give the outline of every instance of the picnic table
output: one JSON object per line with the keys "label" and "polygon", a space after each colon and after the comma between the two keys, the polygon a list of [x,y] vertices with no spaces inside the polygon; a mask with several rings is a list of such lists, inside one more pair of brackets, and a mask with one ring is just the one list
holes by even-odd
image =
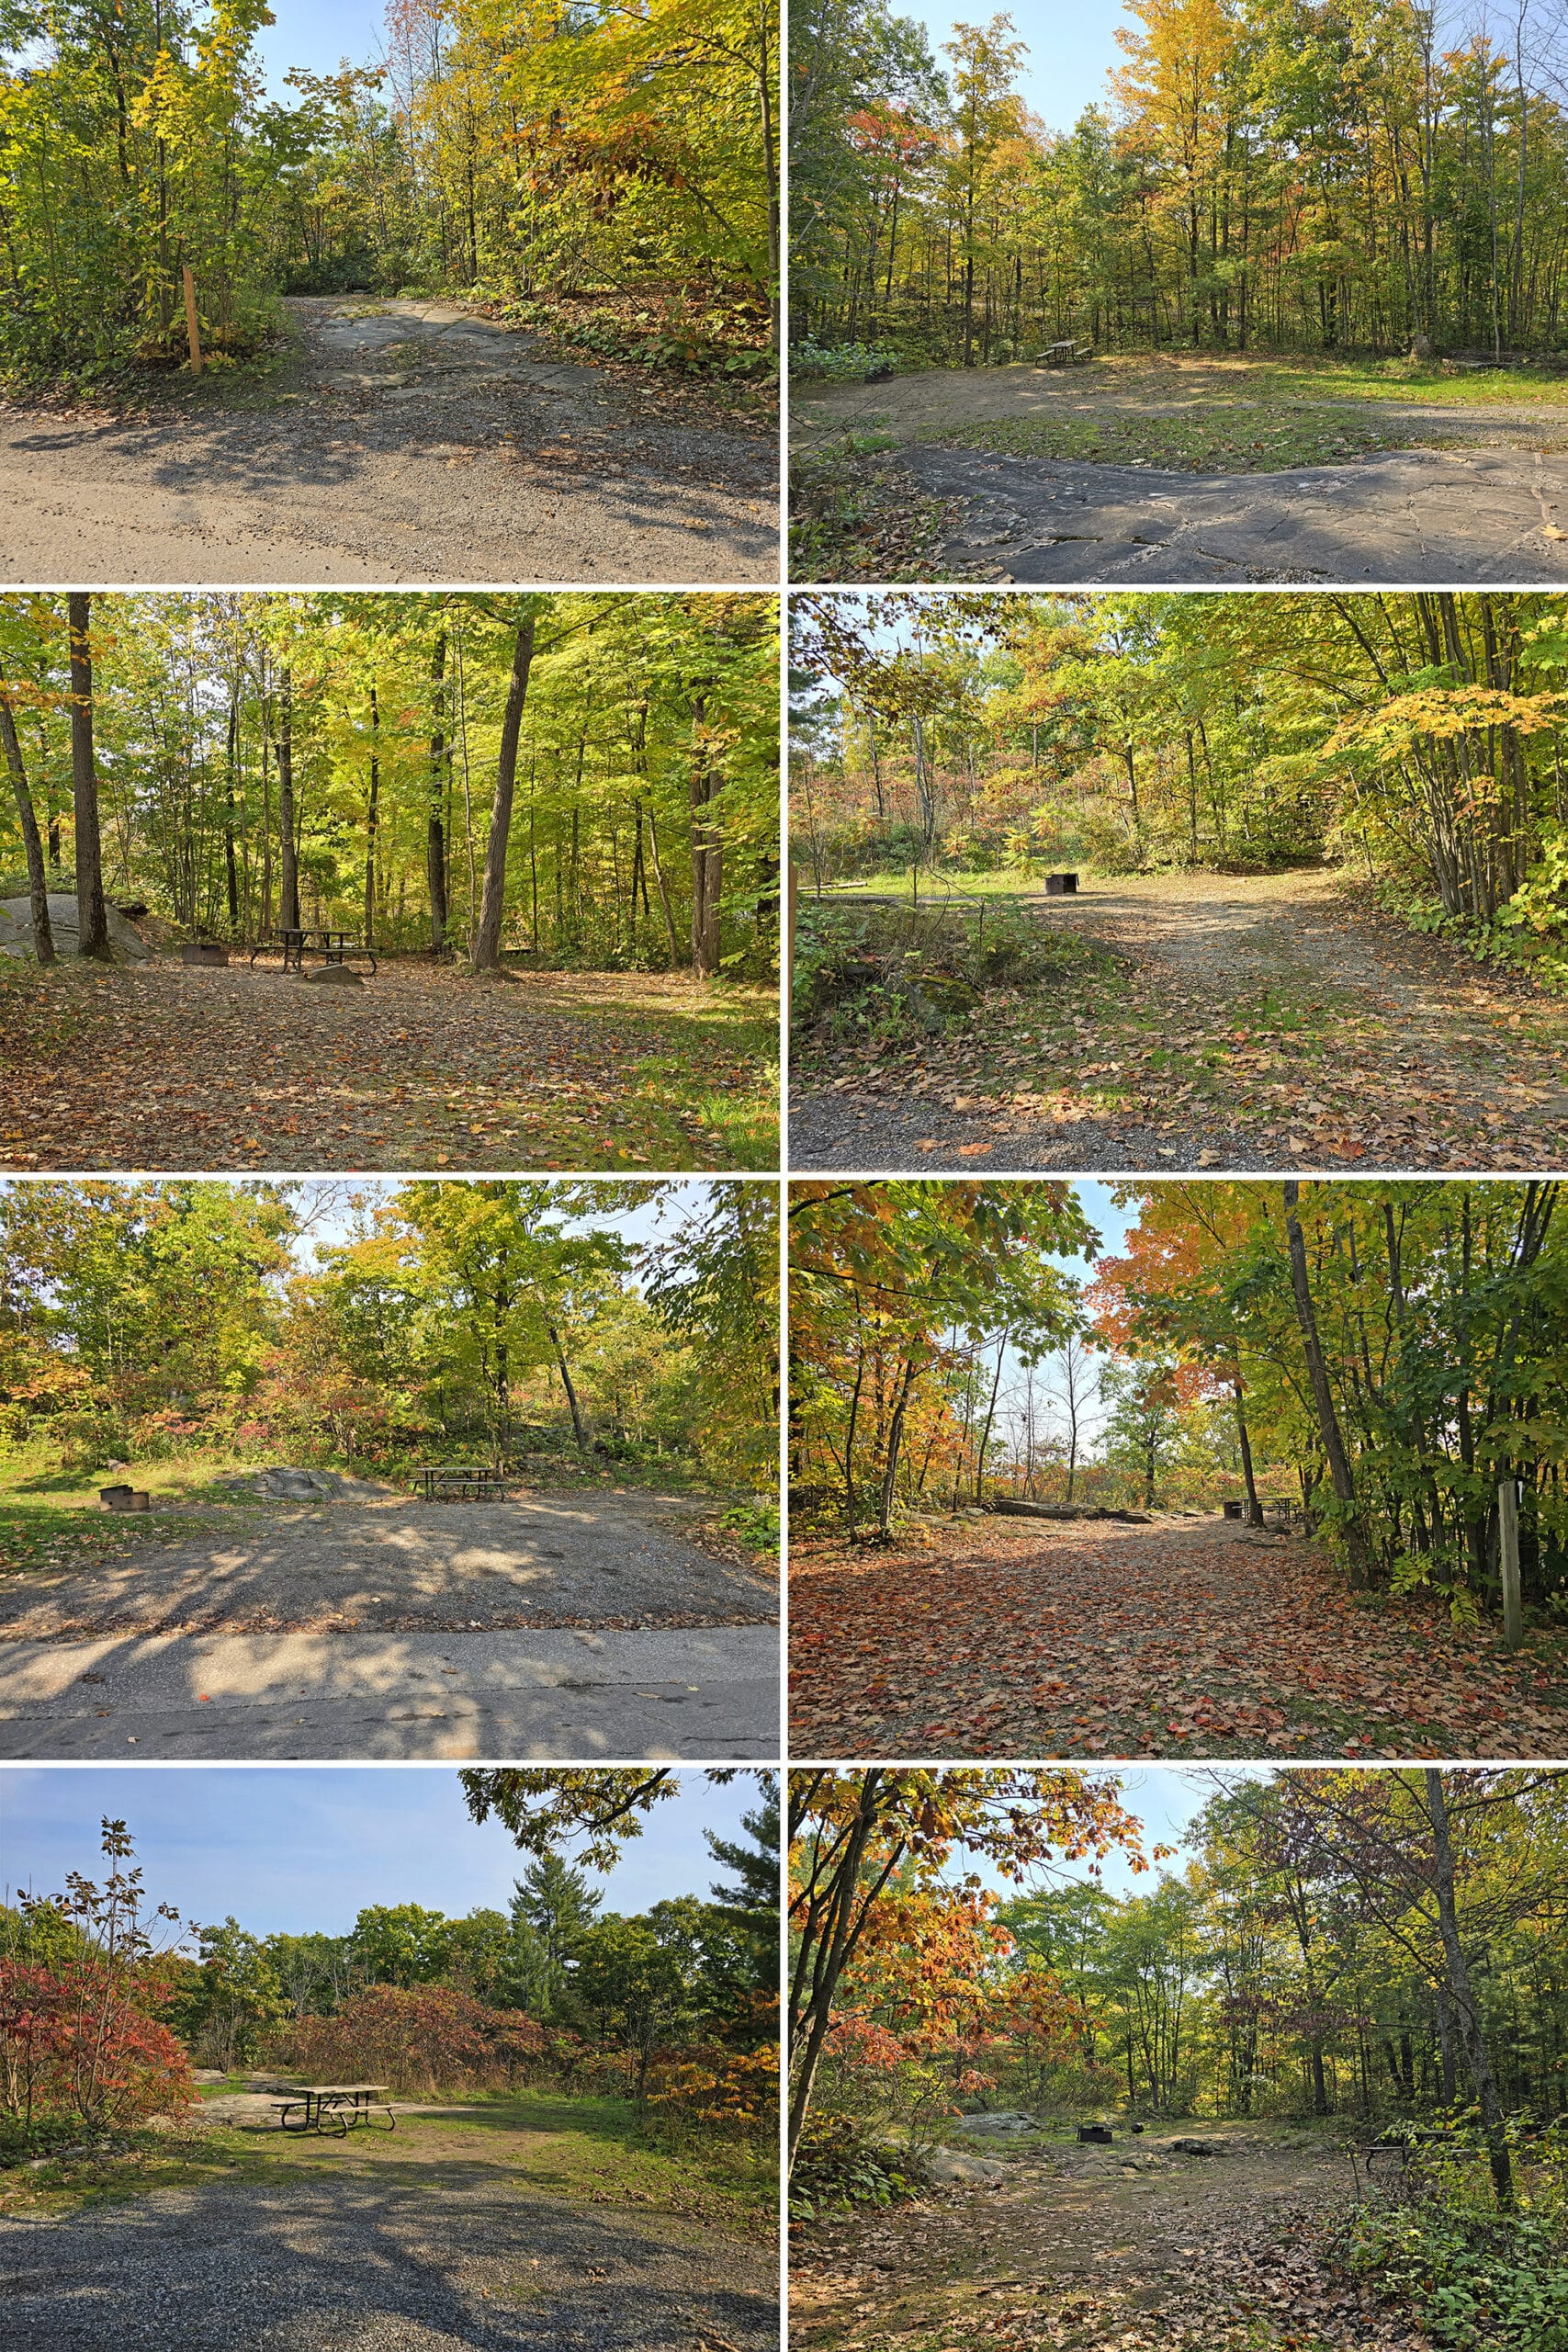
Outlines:
{"label": "picnic table", "polygon": [[427,1500],[485,1500],[504,1499],[508,1484],[504,1469],[499,1465],[446,1465],[418,1466],[412,1474]]}
{"label": "picnic table", "polygon": [[326,966],[344,966],[352,958],[367,961],[373,978],[378,968],[375,954],[348,931],[328,927],[281,927],[254,943],[248,960],[253,969],[259,956],[280,948],[285,970],[303,970],[306,955],[316,956]]}
{"label": "picnic table", "polygon": [[1091,356],[1094,345],[1078,345],[1069,339],[1055,342],[1046,346],[1036,355],[1036,363],[1048,366],[1073,365]]}
{"label": "picnic table", "polygon": [[[280,2130],[299,2133],[312,2132],[343,2136],[357,2125],[393,2131],[397,2120],[385,2098],[389,2086],[384,2084],[357,2083],[329,2085],[299,2085],[279,2082],[272,2085]],[[384,2123],[374,2113],[378,2103],[385,2115]],[[300,2120],[292,2122],[289,2118],[298,2111]]]}

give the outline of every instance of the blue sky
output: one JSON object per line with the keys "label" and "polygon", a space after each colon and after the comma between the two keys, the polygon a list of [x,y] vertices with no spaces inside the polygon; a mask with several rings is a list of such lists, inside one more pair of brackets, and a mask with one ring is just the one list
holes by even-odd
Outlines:
{"label": "blue sky", "polygon": [[[345,1932],[366,1905],[413,1902],[454,1917],[482,1905],[503,1908],[526,1860],[493,1819],[479,1828],[468,1816],[455,1769],[447,1767],[113,1767],[0,1769],[0,1886],[53,1892],[70,1870],[99,1875],[98,1830],[103,1816],[128,1822],[151,1898],[173,1903],[185,1918],[209,1924],[233,1916],[254,1932]],[[756,1809],[759,1791],[752,1776],[716,1788],[697,1768],[682,1773],[680,1793],[658,1805],[602,1887],[606,1908],[633,1913],[681,1893],[706,1896],[714,1871],[702,1829],[735,1837],[742,1812]]]}
{"label": "blue sky", "polygon": [[[1077,0],[1072,7],[1020,6],[1001,12],[1011,16],[1015,38],[1028,45],[1018,85],[1026,104],[1053,130],[1068,131],[1087,106],[1107,100],[1106,75],[1111,67],[1123,61],[1114,40],[1115,28],[1127,20],[1120,0]],[[942,54],[942,43],[951,39],[954,23],[987,25],[995,11],[987,4],[955,12],[925,13],[918,7],[898,7],[894,0],[895,11],[924,25],[933,58],[945,73],[953,62]]]}
{"label": "blue sky", "polygon": [[[1219,1790],[1240,1775],[1267,1778],[1267,1768],[1226,1766],[1222,1769],[1123,1768],[1112,1772],[1124,1809],[1142,1823],[1145,1855],[1158,1843],[1177,1848],[1176,1853],[1141,1875],[1134,1872],[1119,1852],[1112,1852],[1100,1866],[1100,1883],[1114,1895],[1152,1892],[1161,1872],[1179,1875],[1194,1854],[1185,1842],[1192,1819]],[[1034,1883],[1058,1883],[1063,1879],[1088,1881],[1091,1874],[1088,1862],[1064,1864]],[[986,1883],[1009,1894],[1016,1891],[982,1865],[978,1873]],[[953,1875],[961,1875],[973,1865],[954,1863]]]}
{"label": "blue sky", "polygon": [[345,57],[351,64],[363,65],[378,62],[385,49],[382,0],[269,0],[276,22],[260,29],[255,46],[265,73],[268,96],[283,103],[296,102],[297,95],[285,87],[283,76],[293,68],[302,68],[319,74],[334,73]]}

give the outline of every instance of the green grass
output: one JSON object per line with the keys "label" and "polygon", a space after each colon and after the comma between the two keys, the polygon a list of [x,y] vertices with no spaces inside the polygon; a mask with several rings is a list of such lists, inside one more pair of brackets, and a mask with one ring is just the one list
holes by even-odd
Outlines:
{"label": "green grass", "polygon": [[[285,2134],[268,2121],[240,2125],[192,2120],[128,2136],[119,2152],[54,2159],[34,2171],[0,2173],[0,2214],[43,2218],[132,2199],[159,2189],[197,2188],[209,2182],[237,2177],[273,2185],[290,2177],[348,2172],[362,2177],[390,2170],[407,2179],[428,2176],[442,2165],[484,2165],[516,2173],[524,2190],[580,2204],[637,2205],[751,2234],[771,2233],[776,2211],[776,2165],[773,2145],[645,2128],[626,2100],[540,2093],[474,2096],[448,2114],[400,2116],[396,2132],[359,2132],[342,2139]],[[244,2086],[243,2078],[208,2093],[214,2098]]]}
{"label": "green grass", "polygon": [[[987,897],[1043,896],[1044,867],[1038,873],[1002,869],[972,873],[921,869],[917,895],[919,905],[933,905],[944,899]],[[836,899],[884,892],[907,902],[911,899],[910,873],[907,870],[878,872],[830,883],[823,889],[822,902],[829,905]],[[802,894],[800,907],[804,910],[816,902],[814,895]],[[1077,869],[1083,879],[1088,870],[1081,864]]]}
{"label": "green grass", "polygon": [[[221,1455],[195,1465],[189,1459],[131,1464],[120,1470],[39,1467],[36,1449],[0,1462],[0,1577],[30,1573],[58,1573],[124,1558],[145,1547],[180,1540],[213,1524],[219,1513],[256,1507],[254,1498],[237,1498],[214,1484],[222,1468],[246,1466]],[[148,1492],[153,1501],[148,1512],[123,1516],[107,1511],[98,1499],[98,1487],[112,1482],[130,1484]]]}

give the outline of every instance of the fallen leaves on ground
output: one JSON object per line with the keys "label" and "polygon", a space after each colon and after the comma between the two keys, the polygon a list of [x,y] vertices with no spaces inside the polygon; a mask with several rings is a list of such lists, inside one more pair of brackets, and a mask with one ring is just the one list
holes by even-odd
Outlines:
{"label": "fallen leaves on ground", "polygon": [[1015,2166],[994,2187],[953,2186],[885,2212],[792,2228],[792,2340],[806,2352],[949,2352],[1063,2346],[1063,2352],[1430,2352],[1430,2338],[1413,2318],[1337,2268],[1331,2251],[1332,2222],[1349,2194],[1348,2161],[1322,2146],[1304,2158],[1279,2146],[1229,2143],[1219,2158],[1172,2162],[1116,2156],[1090,2168],[1072,2159]]}
{"label": "fallen leaves on ground", "polygon": [[[1568,1148],[1568,1094],[1556,1074],[1568,1046],[1563,1010],[1522,975],[1484,970],[1450,941],[1421,935],[1344,894],[1295,910],[1258,885],[1264,917],[1289,922],[1288,965],[1274,980],[1251,963],[1158,953],[1140,933],[1140,913],[1097,911],[1091,900],[1052,928],[1113,946],[1116,962],[1066,985],[987,991],[982,1015],[911,1046],[800,1040],[791,1060],[795,1085],[832,1091],[840,1110],[863,1104],[874,1125],[879,1107],[926,1114],[931,1149],[953,1149],[961,1131],[977,1158],[999,1140],[1038,1142],[1043,1164],[1102,1165],[1096,1157],[1069,1160],[1075,1128],[1090,1124],[1134,1139],[1151,1170],[1214,1166],[1507,1170],[1559,1164]],[[1223,889],[1240,902],[1253,877],[1225,877]]]}
{"label": "fallen leaves on ground", "polygon": [[707,989],[682,975],[530,973],[508,981],[476,982],[413,959],[388,962],[362,990],[309,988],[270,966],[200,969],[157,959],[130,969],[71,964],[0,975],[0,1165],[22,1170],[529,1168],[715,1168],[777,1165],[777,1122],[769,1068],[773,1000],[761,988]]}
{"label": "fallen leaves on ground", "polygon": [[791,1745],[804,1756],[1289,1757],[1558,1757],[1568,1751],[1568,1663],[1561,1639],[1535,1635],[1527,1651],[1509,1657],[1490,1630],[1459,1631],[1425,1600],[1354,1596],[1320,1546],[1211,1520],[1140,1525],[1043,1522],[1027,1533],[967,1523],[932,1540],[851,1552],[842,1542],[793,1540],[790,1585]]}

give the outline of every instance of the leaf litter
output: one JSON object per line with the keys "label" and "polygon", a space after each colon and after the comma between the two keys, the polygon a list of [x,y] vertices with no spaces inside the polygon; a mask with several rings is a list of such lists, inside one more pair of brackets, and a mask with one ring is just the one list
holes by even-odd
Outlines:
{"label": "leaf litter", "polygon": [[1290,1758],[1560,1756],[1568,1751],[1568,1645],[1562,1635],[1536,1633],[1511,1657],[1490,1627],[1455,1627],[1429,1597],[1355,1596],[1319,1544],[1214,1521],[1099,1521],[929,1531],[882,1548],[797,1536],[790,1550],[791,1743],[807,1756]]}

